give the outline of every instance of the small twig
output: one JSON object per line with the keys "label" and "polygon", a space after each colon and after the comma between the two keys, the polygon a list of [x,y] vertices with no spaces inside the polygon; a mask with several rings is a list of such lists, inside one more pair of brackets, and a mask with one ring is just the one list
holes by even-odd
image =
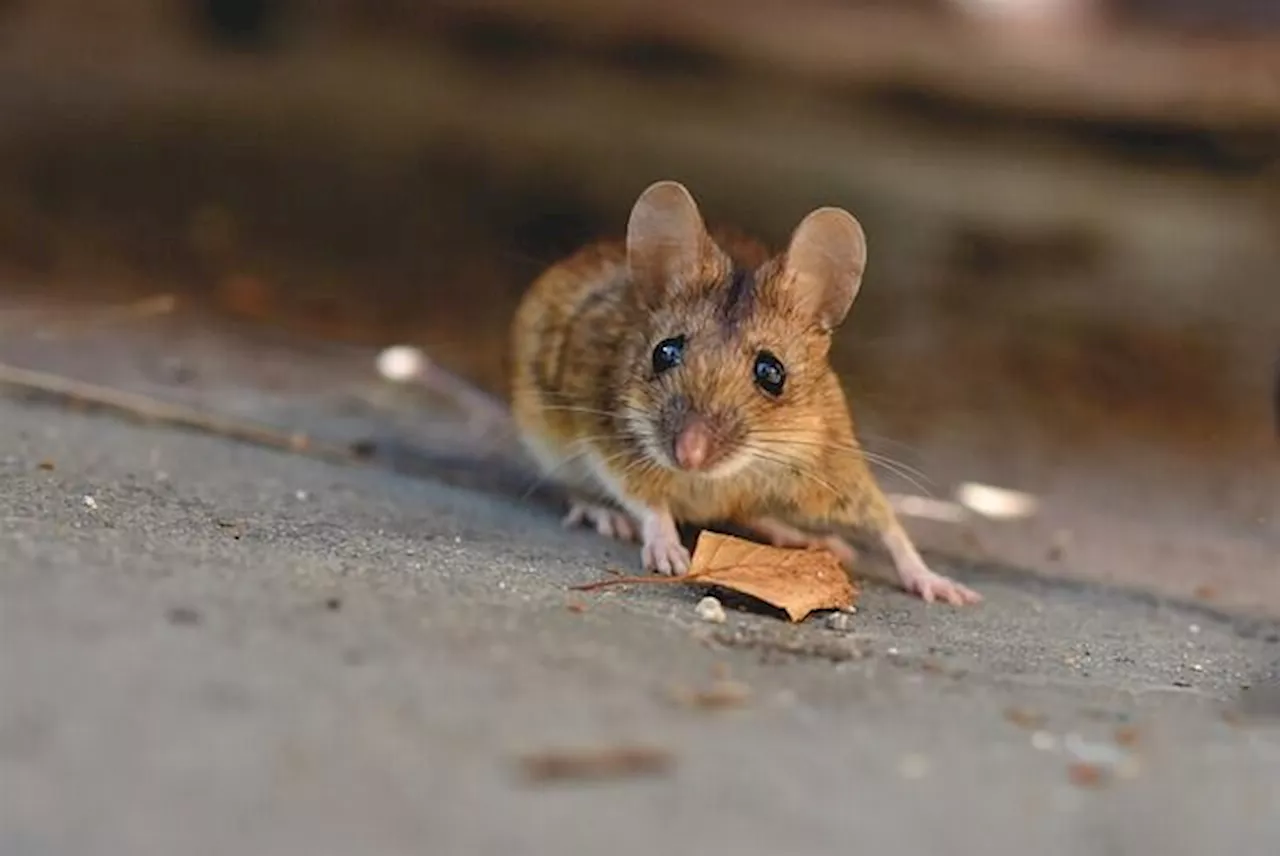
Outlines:
{"label": "small twig", "polygon": [[572,591],[588,592],[619,585],[632,584],[669,584],[697,582],[697,578],[689,575],[674,576],[649,575],[651,576],[617,576],[588,583],[569,586]]}
{"label": "small twig", "polygon": [[131,321],[168,314],[173,312],[177,305],[177,298],[171,294],[159,294],[126,304],[107,307],[91,312],[85,317],[52,326],[51,333],[64,335]]}
{"label": "small twig", "polygon": [[195,408],[168,402],[139,394],[76,380],[62,376],[0,363],[0,385],[28,392],[53,396],[69,403],[106,409],[141,422],[172,425],[261,446],[289,451],[331,461],[360,462],[362,457],[347,447],[316,443],[306,433],[282,431],[262,424],[209,414]]}

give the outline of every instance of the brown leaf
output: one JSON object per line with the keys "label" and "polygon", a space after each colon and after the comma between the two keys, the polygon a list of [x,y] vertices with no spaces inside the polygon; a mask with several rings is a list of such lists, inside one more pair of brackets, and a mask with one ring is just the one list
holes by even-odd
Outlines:
{"label": "brown leaf", "polygon": [[699,537],[688,573],[682,576],[620,576],[570,587],[576,591],[591,591],[623,584],[678,584],[713,585],[745,594],[784,610],[793,623],[801,621],[812,611],[820,609],[851,610],[858,593],[837,557],[826,549],[802,549],[774,547],[704,530]]}
{"label": "brown leaf", "polygon": [[793,622],[800,622],[812,611],[820,609],[847,609],[853,606],[856,590],[835,554],[823,549],[778,548],[704,530],[699,536],[685,582],[711,584],[746,594],[784,610]]}

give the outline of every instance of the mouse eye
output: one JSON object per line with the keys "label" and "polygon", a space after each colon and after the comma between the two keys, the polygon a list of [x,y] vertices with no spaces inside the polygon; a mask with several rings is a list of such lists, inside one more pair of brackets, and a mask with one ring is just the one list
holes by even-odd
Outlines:
{"label": "mouse eye", "polygon": [[782,394],[786,378],[786,370],[782,363],[775,355],[768,351],[762,351],[757,354],[753,369],[753,374],[756,385],[768,395],[776,397]]}
{"label": "mouse eye", "polygon": [[662,340],[655,348],[652,355],[652,365],[655,376],[659,375],[682,364],[686,339],[683,335]]}

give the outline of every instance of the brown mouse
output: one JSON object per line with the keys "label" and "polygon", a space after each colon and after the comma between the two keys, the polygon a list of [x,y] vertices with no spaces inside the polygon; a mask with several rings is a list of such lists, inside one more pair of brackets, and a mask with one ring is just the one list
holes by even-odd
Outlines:
{"label": "brown mouse", "polygon": [[798,225],[785,252],[773,257],[752,241],[709,234],[693,197],[679,182],[661,181],[644,190],[631,210],[625,241],[594,243],[543,272],[526,293],[513,321],[513,415],[523,441],[549,479],[564,485],[574,499],[565,523],[588,523],[607,536],[641,540],[644,568],[673,575],[687,571],[691,557],[678,536],[676,521],[693,524],[732,523],[778,546],[825,546],[849,562],[855,551],[839,538],[816,531],[851,525],[875,533],[890,554],[903,587],[927,600],[963,604],[981,600],[976,592],[928,568],[878,486],[858,444],[845,396],[828,360],[831,338],[858,293],[866,261],[865,233],[852,215],[834,206],[815,210]]}

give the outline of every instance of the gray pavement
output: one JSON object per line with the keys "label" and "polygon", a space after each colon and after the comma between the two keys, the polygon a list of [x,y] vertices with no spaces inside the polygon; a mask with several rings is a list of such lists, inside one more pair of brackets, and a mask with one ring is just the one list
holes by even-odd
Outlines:
{"label": "gray pavement", "polygon": [[[980,609],[929,608],[888,588],[870,584],[847,632],[830,630],[820,615],[795,628],[770,615],[734,607],[722,628],[698,621],[692,609],[700,593],[676,587],[621,589],[581,598],[586,610],[571,611],[566,587],[634,562],[632,551],[559,527],[552,509],[369,468],[336,466],[211,438],[0,398],[0,853],[11,856],[94,854],[877,853],[1273,853],[1280,838],[1280,738],[1269,702],[1280,658],[1280,627],[1126,593],[1059,583],[992,568],[951,568],[988,595]],[[605,782],[530,783],[519,774],[521,752],[619,743],[651,744],[671,753],[672,767],[656,776]],[[722,669],[752,690],[741,709],[710,712],[673,703],[672,689],[706,687]]]}

